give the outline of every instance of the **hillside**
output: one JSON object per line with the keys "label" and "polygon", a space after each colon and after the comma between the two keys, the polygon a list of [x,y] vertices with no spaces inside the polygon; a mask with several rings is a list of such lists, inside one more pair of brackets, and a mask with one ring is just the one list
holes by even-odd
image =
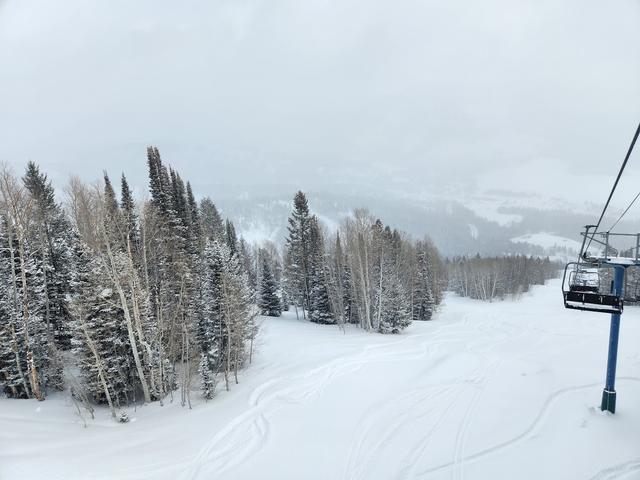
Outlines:
{"label": "hillside", "polygon": [[253,365],[243,373],[239,386],[207,403],[198,402],[191,411],[169,402],[128,410],[132,421],[124,425],[112,423],[104,409],[85,428],[65,393],[41,402],[0,399],[0,478],[12,478],[246,479],[257,478],[271,479],[508,478],[531,479],[549,478],[578,479],[638,478],[640,471],[640,322],[640,310],[630,307],[624,314],[618,376],[618,411],[614,417],[598,409],[603,384],[609,325],[607,315],[567,311],[562,308],[558,281],[552,281],[518,301],[484,303],[448,296],[435,321],[414,324],[402,335],[384,336],[297,321],[293,315],[262,320],[262,330]]}
{"label": "hillside", "polygon": [[[593,223],[602,207],[584,203],[578,204],[533,195],[519,196],[511,192],[492,192],[471,190],[433,191],[429,195],[381,190],[374,193],[369,189],[353,191],[345,188],[340,192],[329,190],[311,190],[307,192],[312,210],[331,232],[356,208],[366,207],[376,216],[417,238],[428,235],[445,256],[482,254],[497,255],[516,253],[550,256],[562,260],[576,255],[581,239],[579,232],[584,225]],[[291,210],[291,202],[296,188],[265,194],[266,189],[257,187],[240,195],[226,195],[221,192],[212,193],[214,199],[225,215],[233,219],[242,235],[250,242],[268,240],[281,244],[286,235],[286,220]],[[636,217],[620,222],[618,231],[639,231],[640,225]],[[612,224],[613,219],[606,217],[603,224]],[[614,208],[611,215],[618,213]]]}

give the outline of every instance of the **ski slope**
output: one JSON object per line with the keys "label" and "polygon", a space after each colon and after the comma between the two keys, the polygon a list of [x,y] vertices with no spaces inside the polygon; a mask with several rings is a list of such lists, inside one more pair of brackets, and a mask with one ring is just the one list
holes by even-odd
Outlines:
{"label": "ski slope", "polygon": [[102,409],[86,429],[66,393],[42,402],[0,399],[0,479],[306,479],[640,479],[640,310],[629,306],[622,322],[618,376],[618,413],[613,416],[598,409],[604,379],[609,327],[608,315],[563,310],[557,280],[518,300],[488,304],[448,295],[435,322],[413,324],[403,335],[384,336],[297,321],[294,314],[264,320],[253,364],[243,374],[240,383],[207,404],[197,399],[191,412],[170,401],[127,411],[133,420],[127,425],[113,423]]}

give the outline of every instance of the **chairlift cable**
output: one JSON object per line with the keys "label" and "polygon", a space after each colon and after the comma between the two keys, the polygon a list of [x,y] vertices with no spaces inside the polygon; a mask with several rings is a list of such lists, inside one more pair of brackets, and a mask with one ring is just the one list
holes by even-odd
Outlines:
{"label": "chairlift cable", "polygon": [[639,123],[632,141],[622,164],[615,181],[606,203],[598,221],[595,227],[587,245],[582,254],[586,254],[587,251],[594,238],[601,223],[612,198],[624,170],[632,152],[639,135],[640,135],[640,123]]}
{"label": "chairlift cable", "polygon": [[625,215],[637,200],[640,196],[640,192],[638,192],[638,193],[635,197],[630,203],[624,211],[611,227],[608,230],[610,233]]}

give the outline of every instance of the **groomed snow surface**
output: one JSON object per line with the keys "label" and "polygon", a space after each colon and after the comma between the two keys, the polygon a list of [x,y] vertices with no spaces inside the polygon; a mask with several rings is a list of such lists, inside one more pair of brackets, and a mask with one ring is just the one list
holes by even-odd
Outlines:
{"label": "groomed snow surface", "polygon": [[0,399],[0,479],[13,479],[323,479],[640,479],[640,308],[629,307],[623,316],[617,386],[619,407],[616,416],[600,412],[599,405],[604,380],[609,328],[609,315],[563,310],[558,280],[516,301],[485,303],[447,296],[436,321],[414,324],[402,335],[384,336],[297,321],[291,312],[282,318],[265,318],[253,365],[243,373],[240,384],[206,404],[198,399],[191,411],[169,402],[128,410],[131,424],[117,424],[102,408],[85,429],[65,392],[42,402]]}

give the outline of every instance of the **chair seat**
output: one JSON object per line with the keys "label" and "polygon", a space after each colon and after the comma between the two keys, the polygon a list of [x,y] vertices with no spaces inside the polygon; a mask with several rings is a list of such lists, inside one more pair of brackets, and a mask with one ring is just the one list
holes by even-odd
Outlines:
{"label": "chair seat", "polygon": [[606,295],[583,291],[569,291],[565,293],[565,308],[606,313],[622,313],[623,309],[623,301],[619,296],[613,295]]}

